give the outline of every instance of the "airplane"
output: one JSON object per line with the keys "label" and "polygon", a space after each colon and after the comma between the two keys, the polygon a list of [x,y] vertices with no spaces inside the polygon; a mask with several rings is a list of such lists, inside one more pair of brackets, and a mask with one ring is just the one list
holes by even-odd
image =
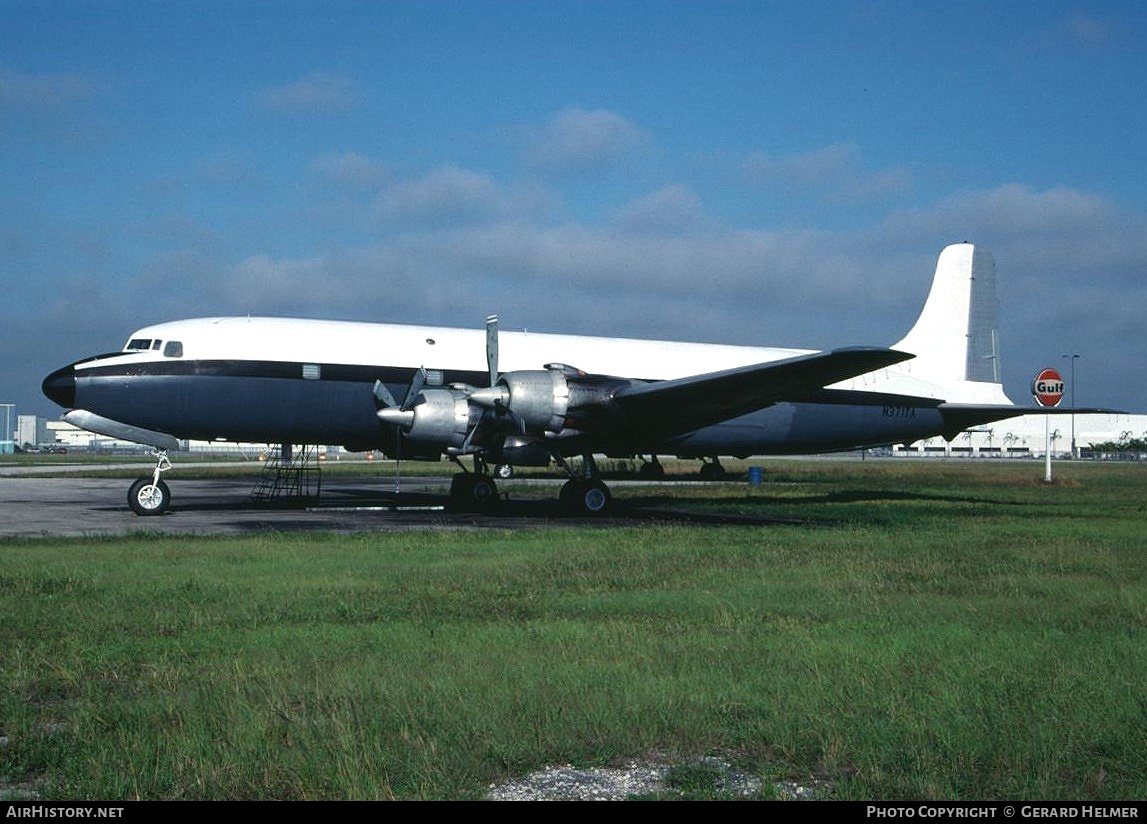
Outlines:
{"label": "airplane", "polygon": [[460,465],[449,494],[453,508],[483,511],[499,500],[491,466],[559,466],[568,477],[558,496],[564,512],[599,515],[610,507],[611,493],[601,479],[593,456],[665,456],[715,460],[717,456],[820,453],[909,443],[939,435],[951,440],[967,428],[1048,409],[1013,405],[1000,382],[995,261],[990,253],[965,241],[942,249],[924,307],[908,334],[891,347],[846,347],[827,351],[498,331],[497,315],[488,317],[485,331],[474,329],[269,317],[211,317],[161,323],[133,331],[122,350],[79,360],[48,375],[41,386],[46,396],[68,410],[64,419],[88,431],[154,447],[157,464],[152,474],[130,485],[128,504],[139,515],[160,515],[169,509],[172,493],[159,474],[172,467],[167,455],[184,439],[269,443],[341,445],[352,451],[379,450],[392,457],[439,460],[443,455]]}

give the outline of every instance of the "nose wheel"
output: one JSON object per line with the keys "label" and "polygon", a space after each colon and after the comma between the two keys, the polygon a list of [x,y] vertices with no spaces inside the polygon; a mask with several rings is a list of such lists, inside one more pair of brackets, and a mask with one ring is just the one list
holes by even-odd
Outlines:
{"label": "nose wheel", "polygon": [[145,516],[160,515],[168,510],[171,499],[171,494],[167,484],[161,480],[155,482],[147,478],[142,478],[135,481],[131,486],[128,493],[128,503],[133,512],[138,515]]}
{"label": "nose wheel", "polygon": [[152,453],[158,462],[151,478],[139,478],[130,486],[127,498],[129,506],[134,513],[141,516],[154,516],[164,514],[170,506],[171,494],[167,484],[160,477],[161,473],[173,467],[164,450]]}

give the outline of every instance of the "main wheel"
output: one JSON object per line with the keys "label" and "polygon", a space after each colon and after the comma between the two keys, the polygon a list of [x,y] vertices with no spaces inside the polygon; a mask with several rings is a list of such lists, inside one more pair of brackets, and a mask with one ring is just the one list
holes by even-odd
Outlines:
{"label": "main wheel", "polygon": [[452,480],[450,494],[450,501],[453,508],[459,511],[474,512],[486,512],[496,507],[498,500],[497,488],[493,479],[485,475],[478,475],[467,473],[458,473]]}
{"label": "main wheel", "polygon": [[470,490],[470,501],[475,511],[486,512],[496,507],[499,499],[496,484],[492,478],[483,475],[475,478]]}
{"label": "main wheel", "polygon": [[562,486],[559,497],[559,502],[562,510],[570,514],[581,515],[598,515],[604,513],[609,506],[611,497],[608,487],[599,480],[573,479]]}
{"label": "main wheel", "polygon": [[135,481],[131,486],[128,493],[128,504],[134,513],[141,516],[149,516],[162,515],[169,507],[171,499],[170,491],[163,479],[154,484],[152,478],[142,478]]}
{"label": "main wheel", "polygon": [[725,479],[725,473],[724,469],[718,462],[703,463],[699,470],[700,479],[704,481],[718,481]]}
{"label": "main wheel", "polygon": [[640,467],[638,471],[638,476],[643,479],[659,480],[665,478],[665,471],[662,464],[655,462],[644,462]]}

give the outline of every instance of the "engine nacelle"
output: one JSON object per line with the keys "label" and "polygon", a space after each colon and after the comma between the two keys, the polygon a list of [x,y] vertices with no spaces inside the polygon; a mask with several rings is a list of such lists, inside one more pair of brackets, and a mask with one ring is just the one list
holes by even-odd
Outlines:
{"label": "engine nacelle", "polygon": [[498,386],[508,390],[507,407],[524,421],[528,430],[557,432],[563,428],[569,404],[569,386],[566,376],[558,370],[526,370],[506,373],[498,380]]}
{"label": "engine nacelle", "polygon": [[420,394],[422,400],[414,405],[407,413],[414,415],[408,426],[404,426],[406,438],[412,441],[437,444],[444,452],[447,447],[461,447],[472,426],[471,419],[472,414],[480,414],[469,402],[464,391],[448,389],[425,389]]}
{"label": "engine nacelle", "polygon": [[541,433],[552,436],[567,430],[568,419],[586,412],[595,416],[606,413],[612,393],[629,382],[623,379],[601,376],[590,376],[560,364],[548,364],[546,370],[525,370],[506,373],[498,381],[497,385],[488,390],[479,390],[471,397],[475,402],[487,406],[502,406],[508,409],[523,422],[527,432]]}

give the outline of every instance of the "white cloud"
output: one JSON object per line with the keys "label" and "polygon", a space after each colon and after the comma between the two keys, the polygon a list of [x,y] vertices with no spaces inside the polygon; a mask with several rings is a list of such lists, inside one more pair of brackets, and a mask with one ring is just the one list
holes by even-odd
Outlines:
{"label": "white cloud", "polygon": [[628,120],[612,111],[568,108],[555,114],[544,126],[528,130],[527,163],[534,168],[562,173],[597,171],[615,164],[643,146],[648,141],[644,132]]}
{"label": "white cloud", "polygon": [[1098,46],[1107,42],[1110,35],[1110,25],[1090,15],[1081,12],[1073,15],[1064,22],[1063,30],[1073,41],[1086,46]]}
{"label": "white cloud", "polygon": [[293,83],[265,89],[258,97],[259,102],[264,108],[284,112],[318,112],[349,110],[358,102],[360,95],[357,85],[352,78],[340,74],[320,71],[312,73]]}
{"label": "white cloud", "polygon": [[619,211],[615,220],[617,226],[621,231],[676,234],[697,232],[711,225],[713,221],[706,213],[697,194],[687,187],[680,185],[670,185],[628,204]]}
{"label": "white cloud", "polygon": [[858,163],[859,151],[853,144],[838,143],[805,153],[779,156],[763,152],[751,152],[743,162],[742,167],[748,180],[755,183],[765,183],[776,180],[801,183],[821,183],[838,177]]}
{"label": "white cloud", "polygon": [[992,189],[960,193],[921,209],[893,213],[886,218],[884,228],[893,235],[932,236],[977,239],[994,247],[1004,244],[1023,247],[1025,257],[1061,266],[1068,262],[1085,260],[1110,266],[1140,264],[1147,259],[1147,220],[1143,215],[1122,212],[1104,197],[1067,187],[1056,187],[1040,191],[1018,184],[1007,184]]}
{"label": "white cloud", "polygon": [[912,175],[907,169],[900,167],[871,171],[864,169],[859,148],[851,143],[836,143],[806,153],[779,155],[762,152],[752,152],[742,161],[741,168],[746,181],[756,186],[776,186],[813,191],[830,201],[863,201],[880,200],[906,192],[912,187]]}
{"label": "white cloud", "polygon": [[68,105],[74,102],[90,98],[95,93],[95,86],[90,80],[82,76],[73,74],[31,74],[19,72],[0,66],[0,106],[15,106],[31,109],[49,109]]}
{"label": "white cloud", "polygon": [[197,181],[215,186],[234,187],[257,187],[265,184],[265,177],[258,167],[257,161],[251,156],[236,152],[224,152],[207,158],[197,163],[194,171]]}
{"label": "white cloud", "polygon": [[429,228],[456,225],[465,225],[525,217],[536,218],[548,210],[546,193],[531,187],[503,188],[490,175],[447,165],[417,180],[401,181],[386,188],[377,199],[375,209],[377,216],[388,225]]}
{"label": "white cloud", "polygon": [[227,268],[215,284],[215,289],[230,311],[259,314],[273,314],[295,311],[314,300],[329,301],[331,296],[338,293],[337,286],[330,281],[331,261],[321,258],[294,260],[276,260],[266,255],[255,255]]}
{"label": "white cloud", "polygon": [[319,156],[311,163],[310,170],[312,174],[345,187],[362,190],[377,188],[387,177],[386,169],[379,163],[366,156],[356,152],[333,152]]}

